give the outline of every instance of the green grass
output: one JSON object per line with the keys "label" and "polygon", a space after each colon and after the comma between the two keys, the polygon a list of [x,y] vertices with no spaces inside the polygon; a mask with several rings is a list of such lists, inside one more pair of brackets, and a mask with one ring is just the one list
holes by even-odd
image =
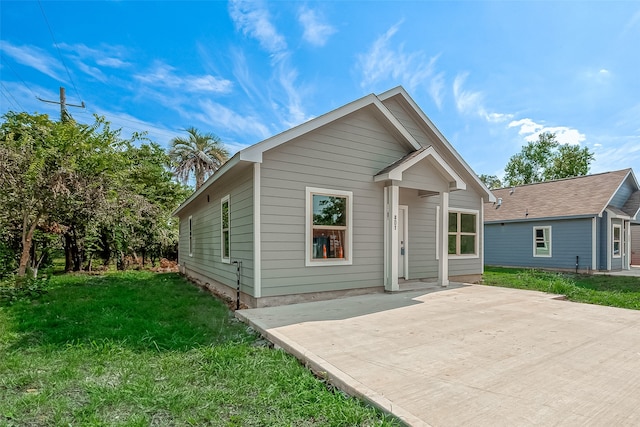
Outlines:
{"label": "green grass", "polygon": [[222,303],[174,274],[155,274],[147,272],[127,272],[101,276],[65,275],[51,277],[47,293],[32,301],[21,300],[10,305],[0,306],[0,426],[352,426],[399,425],[396,420],[357,400],[332,389],[284,352],[260,345],[255,335],[233,317]]}
{"label": "green grass", "polygon": [[506,268],[496,267],[486,267],[482,283],[486,285],[507,287],[542,291],[566,296],[568,300],[587,303],[633,309],[640,309],[640,277],[597,275],[586,275],[567,273],[558,273],[529,269]]}

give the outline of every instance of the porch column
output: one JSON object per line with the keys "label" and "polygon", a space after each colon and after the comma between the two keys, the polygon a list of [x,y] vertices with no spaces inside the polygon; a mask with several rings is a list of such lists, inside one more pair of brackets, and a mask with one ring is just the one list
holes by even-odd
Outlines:
{"label": "porch column", "polygon": [[387,213],[385,219],[385,290],[390,291],[399,291],[398,280],[398,250],[399,237],[398,233],[399,195],[399,188],[396,184],[385,187],[385,209]]}
{"label": "porch column", "polygon": [[623,231],[624,237],[625,253],[623,269],[630,270],[631,262],[630,258],[631,258],[631,221],[623,221]]}
{"label": "porch column", "polygon": [[448,218],[449,196],[449,192],[441,192],[440,221],[441,226],[439,232],[440,234],[439,239],[441,243],[439,247],[438,268],[438,283],[445,288],[449,284],[448,261]]}

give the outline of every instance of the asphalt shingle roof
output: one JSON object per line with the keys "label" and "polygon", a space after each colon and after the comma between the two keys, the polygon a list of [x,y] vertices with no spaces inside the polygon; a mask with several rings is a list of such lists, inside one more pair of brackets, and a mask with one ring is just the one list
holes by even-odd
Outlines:
{"label": "asphalt shingle roof", "polygon": [[612,197],[628,175],[632,169],[625,169],[616,171],[514,187],[492,190],[497,199],[502,199],[501,205],[490,203],[485,203],[484,217],[485,221],[502,221],[556,217],[564,217],[594,215],[601,213],[607,206]]}

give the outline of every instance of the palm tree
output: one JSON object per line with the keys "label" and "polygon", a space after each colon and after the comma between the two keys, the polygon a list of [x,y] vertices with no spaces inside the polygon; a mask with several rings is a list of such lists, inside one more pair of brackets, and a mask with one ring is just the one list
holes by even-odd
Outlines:
{"label": "palm tree", "polygon": [[184,182],[187,183],[192,173],[196,176],[196,190],[200,188],[204,182],[205,178],[216,171],[228,160],[229,152],[221,141],[219,137],[211,133],[207,133],[201,134],[194,126],[186,129],[189,138],[176,137],[171,140],[171,147],[168,153],[171,159],[173,166],[175,175]]}

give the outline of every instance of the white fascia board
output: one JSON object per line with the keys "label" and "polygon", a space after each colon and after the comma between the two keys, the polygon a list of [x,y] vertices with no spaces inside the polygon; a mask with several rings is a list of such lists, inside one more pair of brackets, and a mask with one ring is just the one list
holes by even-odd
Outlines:
{"label": "white fascia board", "polygon": [[613,199],[620,189],[631,173],[631,175],[635,184],[637,189],[638,187],[638,183],[633,172],[631,168],[628,172],[620,182],[616,189],[611,195],[600,212],[598,216],[602,216],[602,215],[610,204]]}
{"label": "white fascia board", "polygon": [[265,140],[245,149],[240,152],[240,160],[261,163],[263,153],[282,144],[312,131],[370,105],[374,105],[387,120],[410,145],[415,149],[419,149],[420,145],[380,101],[375,95],[371,94],[336,109]]}
{"label": "white fascia board", "polygon": [[410,96],[402,86],[398,86],[379,95],[378,98],[382,101],[393,97],[399,95],[403,98],[420,118],[454,156],[460,163],[467,172],[471,175],[474,180],[484,191],[487,194],[489,202],[495,202],[497,199],[490,190],[477,176],[470,167],[448,141]]}
{"label": "white fascia board", "polygon": [[172,216],[178,216],[181,211],[192,201],[205,191],[206,191],[208,187],[216,181],[237,164],[240,162],[240,152],[238,152],[230,159],[219,169],[211,176],[206,180],[200,188],[193,193],[177,208],[172,212]]}
{"label": "white fascia board", "polygon": [[466,189],[466,184],[462,179],[446,161],[431,147],[429,147],[422,152],[422,153],[399,165],[395,168],[384,174],[374,176],[374,182],[386,181],[389,180],[402,181],[402,173],[428,157],[432,157],[439,169],[449,181],[454,183],[454,185],[450,186],[450,190],[462,190]]}
{"label": "white fascia board", "polygon": [[621,215],[614,212],[607,208],[603,211],[607,212],[609,218],[616,219],[630,220],[634,218],[628,215]]}

